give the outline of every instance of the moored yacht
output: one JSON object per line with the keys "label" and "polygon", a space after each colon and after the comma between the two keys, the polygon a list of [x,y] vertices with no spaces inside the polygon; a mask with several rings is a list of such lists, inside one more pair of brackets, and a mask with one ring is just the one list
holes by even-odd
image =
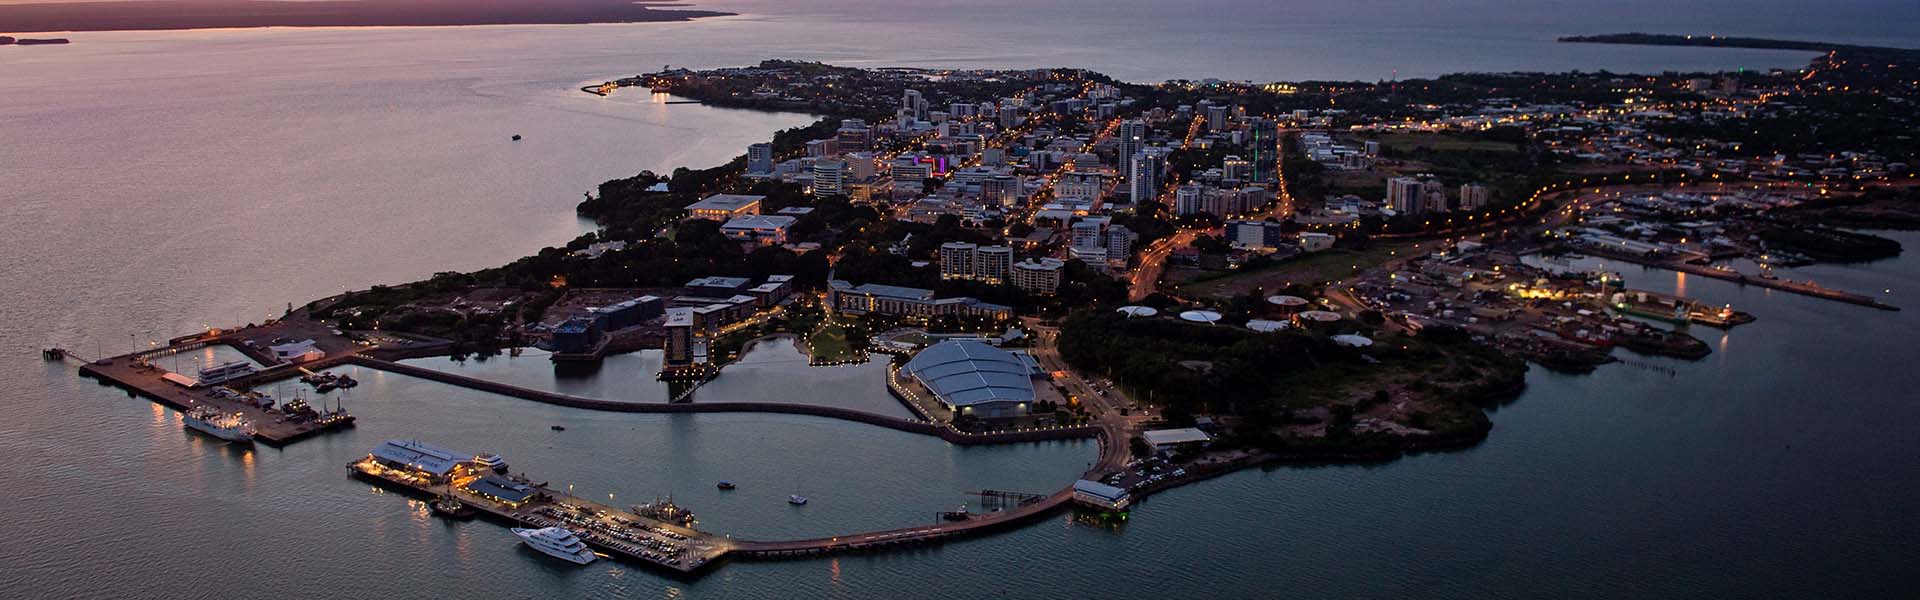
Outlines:
{"label": "moored yacht", "polygon": [[543,553],[577,564],[589,564],[598,558],[573,531],[559,527],[546,527],[537,529],[519,528],[511,528],[512,533],[521,538],[525,544]]}
{"label": "moored yacht", "polygon": [[474,462],[478,467],[490,469],[498,473],[505,474],[508,470],[508,465],[500,455],[493,453],[486,453],[475,456]]}
{"label": "moored yacht", "polygon": [[228,441],[238,443],[251,443],[253,439],[253,428],[243,416],[238,413],[226,413],[211,407],[200,407],[191,411],[186,415],[184,423],[186,427]]}
{"label": "moored yacht", "polygon": [[252,374],[257,370],[253,363],[241,360],[220,363],[200,369],[198,373],[197,384],[201,386],[213,385]]}

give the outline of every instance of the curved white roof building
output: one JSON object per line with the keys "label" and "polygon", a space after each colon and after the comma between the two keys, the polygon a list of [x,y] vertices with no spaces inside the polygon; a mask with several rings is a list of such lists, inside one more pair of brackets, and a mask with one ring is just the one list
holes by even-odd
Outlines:
{"label": "curved white roof building", "polygon": [[1130,317],[1151,317],[1158,314],[1158,310],[1151,307],[1143,306],[1126,306],[1119,309],[1117,312],[1123,313]]}
{"label": "curved white roof building", "polygon": [[1180,313],[1179,317],[1184,320],[1192,322],[1212,324],[1223,318],[1220,312],[1204,310],[1191,310]]}
{"label": "curved white roof building", "polygon": [[1028,404],[1034,400],[1035,392],[1032,379],[1039,370],[1031,356],[1011,353],[974,340],[948,340],[929,347],[917,354],[903,367],[903,371],[928,390],[941,402],[958,415],[971,415],[984,418],[1017,416],[1026,412]]}

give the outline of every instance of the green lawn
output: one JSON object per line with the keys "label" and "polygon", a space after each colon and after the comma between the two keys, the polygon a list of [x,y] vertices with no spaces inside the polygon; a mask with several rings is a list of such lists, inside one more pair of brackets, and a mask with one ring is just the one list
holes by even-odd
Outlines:
{"label": "green lawn", "polygon": [[1234,297],[1257,287],[1268,291],[1280,289],[1294,283],[1315,284],[1343,279],[1361,271],[1381,264],[1394,257],[1393,252],[1398,248],[1382,246],[1362,251],[1336,249],[1285,260],[1262,268],[1235,272],[1218,278],[1196,282],[1182,286],[1181,291],[1192,296]]}
{"label": "green lawn", "polygon": [[853,359],[857,357],[845,327],[837,322],[829,321],[807,339],[811,354],[811,362],[818,363],[836,362]]}

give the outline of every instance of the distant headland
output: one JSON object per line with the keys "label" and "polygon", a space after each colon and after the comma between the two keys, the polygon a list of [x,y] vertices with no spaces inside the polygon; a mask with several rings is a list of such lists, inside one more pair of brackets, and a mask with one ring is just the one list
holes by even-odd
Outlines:
{"label": "distant headland", "polygon": [[63,38],[45,38],[41,39],[29,38],[16,38],[8,36],[0,36],[0,46],[15,45],[25,46],[38,45],[49,45],[68,44],[70,40]]}
{"label": "distant headland", "polygon": [[1686,46],[1787,50],[1800,50],[1820,52],[1846,51],[1854,53],[1892,55],[1907,57],[1920,56],[1920,50],[1913,49],[1804,41],[1710,35],[1650,34],[1636,32],[1595,35],[1558,37],[1559,42],[1637,45]]}
{"label": "distant headland", "polygon": [[612,0],[317,0],[294,2],[264,0],[109,0],[98,2],[0,5],[0,31],[13,33],[62,31],[167,30],[268,27],[445,26],[470,25],[624,23],[629,22],[681,21],[734,14],[716,11],[657,8],[684,4]]}

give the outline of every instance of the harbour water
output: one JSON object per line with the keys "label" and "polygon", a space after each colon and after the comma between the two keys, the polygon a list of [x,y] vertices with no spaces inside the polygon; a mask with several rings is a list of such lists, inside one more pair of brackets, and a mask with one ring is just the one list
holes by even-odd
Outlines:
{"label": "harbour water", "polygon": [[[807,357],[790,338],[773,338],[758,343],[725,369],[726,376],[707,383],[695,391],[694,401],[720,399],[802,403],[853,409],[910,420],[914,414],[874,382],[884,381],[888,356],[879,355],[869,363],[829,367],[809,367]],[[412,359],[404,363],[536,389],[590,398],[648,403],[666,402],[672,397],[668,385],[655,379],[662,365],[662,352],[653,350],[610,356],[596,368],[571,364],[557,367],[543,350],[529,350],[519,356],[502,355],[479,360],[454,361],[444,357]],[[804,381],[808,384],[772,394],[763,394],[767,380]]]}
{"label": "harbour water", "polygon": [[[643,95],[585,96],[576,85],[671,65],[722,66],[784,56],[869,65],[1089,66],[1135,81],[1180,76],[1374,79],[1464,70],[1798,67],[1805,53],[1552,45],[1553,35],[1636,29],[1630,10],[1574,27],[1539,14],[1502,22],[1483,11],[1419,24],[1378,18],[1385,7],[1339,22],[1327,8],[1235,20],[1224,9],[1271,11],[1264,3],[1204,2],[1191,14],[1102,13],[1042,2],[1050,19],[1011,19],[940,4],[925,8],[949,26],[933,28],[885,11],[752,1],[734,3],[750,15],[694,24],[85,34],[70,46],[0,55],[0,224],[0,275],[0,483],[15,510],[0,550],[0,588],[42,597],[883,597],[1184,596],[1206,587],[1221,597],[1897,597],[1909,592],[1920,526],[1906,511],[1920,502],[1911,342],[1920,331],[1920,254],[1860,265],[1783,269],[1844,288],[1882,290],[1906,312],[1884,312],[1625,266],[1631,284],[1734,304],[1761,319],[1732,331],[1696,330],[1716,351],[1699,362],[1638,358],[1580,377],[1533,371],[1527,393],[1495,414],[1492,438],[1468,451],[1412,457],[1386,465],[1246,471],[1151,498],[1121,527],[1082,525],[1065,516],[1002,535],[899,553],[724,566],[700,581],[682,582],[610,561],[575,570],[521,549],[506,530],[486,523],[443,524],[421,505],[347,478],[343,466],[385,437],[418,437],[463,450],[502,452],[517,470],[627,504],[670,492],[715,531],[765,540],[925,523],[982,487],[1036,492],[1059,487],[1093,458],[1087,442],[965,448],[901,432],[807,416],[598,414],[499,398],[393,375],[366,373],[346,401],[359,428],[278,449],[237,450],[182,431],[179,414],[74,377],[71,368],[39,361],[38,345],[114,353],[341,290],[500,263],[584,232],[570,206],[596,182],[642,169],[717,163],[772,131],[810,118],[658,104]],[[1913,7],[1896,2],[1854,38],[1828,20],[1742,2],[1726,21],[1693,7],[1670,28],[1913,45]],[[701,393],[704,400],[759,400],[795,394],[793,367],[775,363],[732,372]],[[576,384],[601,395],[642,389],[652,380],[609,368]],[[885,398],[878,382],[835,376],[805,394]],[[1206,21],[1233,29],[1208,36],[1255,41],[1225,49],[1195,42]],[[802,509],[780,501],[796,489],[814,500]],[[731,496],[712,489],[719,478],[742,484]],[[1920,234],[1894,233],[1908,248],[1920,248]],[[1167,27],[1134,35],[1142,18]]]}

